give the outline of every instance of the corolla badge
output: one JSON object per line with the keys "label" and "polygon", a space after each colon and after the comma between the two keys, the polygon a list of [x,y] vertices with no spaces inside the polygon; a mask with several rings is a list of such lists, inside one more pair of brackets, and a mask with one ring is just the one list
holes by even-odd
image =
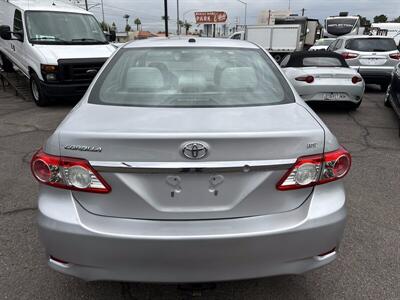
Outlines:
{"label": "corolla badge", "polygon": [[208,154],[209,150],[209,146],[205,142],[197,141],[190,141],[192,142],[187,142],[183,144],[182,143],[181,149],[182,153],[185,158],[192,159],[200,159],[205,158]]}
{"label": "corolla badge", "polygon": [[67,145],[63,147],[65,148],[63,149],[77,151],[94,152],[100,152],[102,151],[102,147],[94,146],[76,145]]}

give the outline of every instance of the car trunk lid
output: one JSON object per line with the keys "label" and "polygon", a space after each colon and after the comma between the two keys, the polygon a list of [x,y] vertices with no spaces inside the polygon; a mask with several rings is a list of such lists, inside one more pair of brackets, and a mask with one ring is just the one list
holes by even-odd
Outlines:
{"label": "car trunk lid", "polygon": [[[111,186],[112,192],[103,195],[74,191],[73,196],[85,209],[96,214],[115,217],[149,219],[198,219],[231,218],[270,214],[292,210],[301,205],[312,192],[312,188],[283,192],[276,189],[276,184],[298,157],[323,152],[324,132],[320,125],[304,107],[294,103],[283,105],[232,108],[163,108],[105,107],[101,105],[83,105],[67,118],[59,129],[60,137],[61,155],[86,158]],[[210,147],[208,155],[200,160],[191,160],[182,155],[182,144],[195,141]]]}

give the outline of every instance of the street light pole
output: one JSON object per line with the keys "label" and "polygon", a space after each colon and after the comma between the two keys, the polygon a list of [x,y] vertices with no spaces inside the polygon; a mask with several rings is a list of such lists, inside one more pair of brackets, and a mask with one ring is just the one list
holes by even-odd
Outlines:
{"label": "street light pole", "polygon": [[167,0],[164,0],[164,13],[165,29],[165,35],[166,37],[170,36],[168,34],[168,5]]}
{"label": "street light pole", "polygon": [[105,18],[104,11],[103,0],[101,0],[102,15],[102,17],[103,25],[105,22]]}
{"label": "street light pole", "polygon": [[180,35],[180,25],[179,10],[179,0],[177,0],[177,35]]}
{"label": "street light pole", "polygon": [[244,24],[246,28],[247,26],[247,2],[245,2],[241,0],[236,0],[245,5],[245,16],[244,20],[245,18]]}

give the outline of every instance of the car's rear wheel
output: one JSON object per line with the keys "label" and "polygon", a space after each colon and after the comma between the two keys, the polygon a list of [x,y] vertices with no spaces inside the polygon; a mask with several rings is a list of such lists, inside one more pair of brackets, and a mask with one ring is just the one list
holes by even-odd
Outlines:
{"label": "car's rear wheel", "polygon": [[0,53],[0,65],[3,70],[8,73],[14,72],[14,70],[12,62],[2,53]]}
{"label": "car's rear wheel", "polygon": [[390,91],[390,85],[387,89],[386,94],[384,100],[384,105],[387,107],[391,107],[391,96],[392,98]]}
{"label": "car's rear wheel", "polygon": [[49,104],[49,100],[45,95],[40,85],[40,80],[36,74],[32,72],[30,79],[30,89],[32,97],[36,105],[37,105],[41,107],[46,106]]}

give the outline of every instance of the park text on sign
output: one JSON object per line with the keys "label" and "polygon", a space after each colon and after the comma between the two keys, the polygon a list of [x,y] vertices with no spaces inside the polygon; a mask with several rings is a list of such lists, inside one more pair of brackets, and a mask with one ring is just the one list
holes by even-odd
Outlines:
{"label": "park text on sign", "polygon": [[195,12],[196,23],[199,24],[206,24],[221,23],[225,23],[227,19],[227,14],[224,12]]}

